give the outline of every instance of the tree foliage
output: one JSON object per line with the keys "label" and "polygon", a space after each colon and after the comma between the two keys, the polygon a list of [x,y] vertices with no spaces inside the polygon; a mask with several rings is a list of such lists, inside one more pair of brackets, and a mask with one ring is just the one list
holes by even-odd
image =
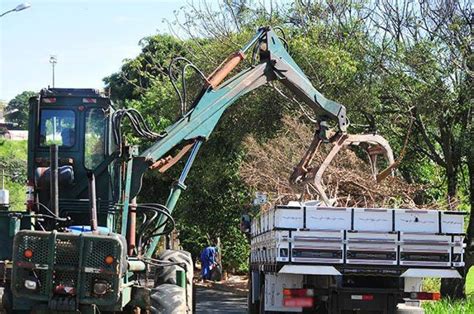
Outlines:
{"label": "tree foliage", "polygon": [[14,141],[3,139],[0,142],[0,175],[5,174],[5,187],[10,193],[10,205],[13,210],[24,210],[26,173],[27,165],[27,158],[26,154],[27,148],[27,141]]}
{"label": "tree foliage", "polygon": [[[162,129],[174,121],[179,114],[180,104],[169,79],[169,60],[181,54],[192,62],[207,75],[232,52],[238,50],[253,34],[259,25],[282,26],[288,42],[290,53],[310,79],[314,86],[328,97],[345,104],[352,124],[351,132],[379,132],[389,139],[395,152],[400,152],[408,132],[410,141],[400,173],[407,182],[427,185],[424,194],[419,197],[418,203],[444,205],[453,210],[459,203],[459,184],[465,170],[469,170],[471,201],[472,205],[472,103],[472,6],[469,1],[376,1],[348,0],[272,1],[264,3],[249,0],[195,1],[176,13],[176,20],[169,21],[171,35],[154,35],[141,41],[142,51],[139,56],[124,63],[121,70],[105,79],[115,100],[124,106],[131,106],[141,110],[155,129]],[[177,216],[186,248],[193,250],[216,237],[221,237],[226,265],[236,269],[245,267],[247,250],[244,238],[237,229],[240,214],[249,202],[253,191],[243,182],[239,169],[246,152],[242,144],[247,135],[253,134],[260,143],[281,135],[282,117],[288,113],[310,112],[303,105],[293,102],[291,94],[276,84],[258,89],[238,101],[228,111],[201,151],[187,182],[188,188],[178,205]],[[168,192],[167,187],[179,172],[175,169],[166,175],[148,174],[143,198],[164,201]],[[202,80],[193,71],[187,71],[188,106],[202,85]],[[234,74],[249,65],[244,62],[235,70]],[[474,230],[471,223],[469,237],[473,238]]]}
{"label": "tree foliage", "polygon": [[10,122],[17,123],[19,128],[24,129],[28,128],[28,117],[29,103],[29,99],[37,95],[37,93],[30,91],[25,91],[11,99],[5,109],[6,116],[6,120]]}

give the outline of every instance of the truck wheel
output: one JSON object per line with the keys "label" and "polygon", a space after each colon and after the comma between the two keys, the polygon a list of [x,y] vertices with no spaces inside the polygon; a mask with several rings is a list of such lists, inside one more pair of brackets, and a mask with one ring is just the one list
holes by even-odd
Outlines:
{"label": "truck wheel", "polygon": [[248,285],[247,302],[248,314],[258,314],[259,312],[259,303],[258,299],[255,303],[252,303],[252,293],[253,295],[252,286],[251,275],[249,275]]}
{"label": "truck wheel", "polygon": [[152,290],[150,295],[151,309],[151,313],[156,314],[181,314],[186,312],[186,308],[185,289],[181,287],[174,284],[162,284],[153,289]]}
{"label": "truck wheel", "polygon": [[[186,265],[186,301],[187,309],[186,313],[192,313],[195,306],[193,302],[193,263],[191,255],[189,252],[181,250],[165,250],[159,255],[158,259],[162,261],[168,261],[168,262],[184,264]],[[166,284],[177,284],[176,279],[176,270],[183,270],[183,268],[177,265],[170,265],[172,266],[157,267],[155,277],[155,287],[159,285]]]}
{"label": "truck wheel", "polygon": [[265,284],[263,283],[260,288],[260,292],[259,307],[259,314],[265,314]]}
{"label": "truck wheel", "polygon": [[12,306],[12,295],[10,290],[4,288],[0,290],[0,313],[4,313],[8,314],[13,313]]}

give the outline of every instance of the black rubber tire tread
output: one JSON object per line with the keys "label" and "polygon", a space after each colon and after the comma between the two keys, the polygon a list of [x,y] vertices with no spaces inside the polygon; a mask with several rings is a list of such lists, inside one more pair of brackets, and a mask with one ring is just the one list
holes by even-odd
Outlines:
{"label": "black rubber tire tread", "polygon": [[247,295],[247,302],[248,314],[258,314],[259,312],[259,303],[258,299],[255,303],[252,303],[252,294],[253,292],[252,285],[251,277],[252,279],[251,272],[249,274],[248,287],[247,285],[248,290]]}
{"label": "black rubber tire tread", "polygon": [[259,309],[259,314],[265,314],[268,313],[264,310],[265,306],[265,286],[264,282],[265,282],[264,280],[260,288],[260,292]]}
{"label": "black rubber tire tread", "polygon": [[8,314],[13,313],[12,306],[11,301],[12,303],[11,296],[11,292],[8,288],[8,291],[7,288],[4,288],[0,294],[0,313],[3,314]]}
{"label": "black rubber tire tread", "polygon": [[[193,263],[191,254],[189,252],[181,250],[165,250],[159,255],[158,259],[164,261],[169,261],[175,263],[182,263],[186,264],[186,297],[187,313],[193,313],[193,268]],[[182,270],[181,266],[173,265],[174,266],[157,267],[155,277],[155,287],[159,285],[166,284],[177,284],[176,279],[176,270]]]}
{"label": "black rubber tire tread", "polygon": [[152,314],[181,314],[185,312],[186,305],[185,294],[185,289],[181,287],[174,284],[162,284],[152,289],[151,293],[150,293],[151,311]]}

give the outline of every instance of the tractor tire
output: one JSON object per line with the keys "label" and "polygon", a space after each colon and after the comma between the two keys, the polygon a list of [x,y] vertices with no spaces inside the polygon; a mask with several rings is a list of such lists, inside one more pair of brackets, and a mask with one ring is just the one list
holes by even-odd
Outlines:
{"label": "tractor tire", "polygon": [[151,311],[152,314],[181,314],[186,312],[186,308],[185,289],[181,287],[174,284],[163,284],[152,289],[151,293],[150,293]]}
{"label": "tractor tire", "polygon": [[[193,309],[195,308],[193,294],[194,294],[193,289],[193,263],[191,255],[189,252],[180,250],[166,250],[159,255],[158,259],[162,261],[167,261],[175,263],[181,263],[186,265],[186,313],[193,313]],[[181,266],[175,265],[171,266],[157,267],[155,277],[155,288],[159,285],[166,284],[177,284],[176,279],[176,270],[183,270]]]}
{"label": "tractor tire", "polygon": [[260,305],[258,301],[254,303],[252,303],[252,296],[250,290],[247,294],[247,313],[250,314],[259,314],[259,311]]}
{"label": "tractor tire", "polygon": [[260,306],[259,304],[259,300],[255,300],[257,301],[254,303],[252,303],[252,297],[253,291],[252,286],[251,273],[250,271],[248,283],[247,289],[248,287],[247,300],[247,304],[248,314],[259,314],[259,310]]}
{"label": "tractor tire", "polygon": [[12,306],[12,295],[10,290],[8,289],[3,288],[1,289],[0,290],[0,314],[8,314],[13,313]]}
{"label": "tractor tire", "polygon": [[266,314],[267,312],[265,310],[265,286],[264,282],[265,282],[264,280],[260,288],[260,292],[259,309],[259,314]]}

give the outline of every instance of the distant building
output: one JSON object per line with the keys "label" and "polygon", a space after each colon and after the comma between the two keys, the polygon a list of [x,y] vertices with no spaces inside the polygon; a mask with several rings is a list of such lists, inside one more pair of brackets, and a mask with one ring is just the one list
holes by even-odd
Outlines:
{"label": "distant building", "polygon": [[27,140],[28,138],[28,131],[26,130],[19,130],[18,127],[17,123],[10,122],[6,122],[4,117],[4,113],[3,110],[0,110],[0,138],[3,138],[16,141]]}
{"label": "distant building", "polygon": [[[28,131],[26,130],[16,130],[0,129],[0,137],[11,140],[16,141],[27,140],[28,138]],[[1,125],[0,127],[1,129]]]}

